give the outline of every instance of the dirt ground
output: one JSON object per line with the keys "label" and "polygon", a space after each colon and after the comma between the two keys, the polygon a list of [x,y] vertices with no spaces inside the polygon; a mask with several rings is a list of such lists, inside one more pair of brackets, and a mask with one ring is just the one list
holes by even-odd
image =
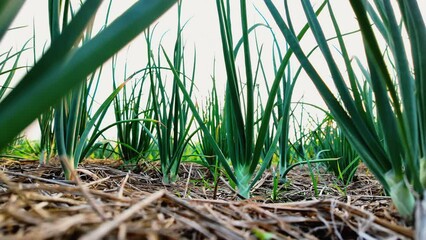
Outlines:
{"label": "dirt ground", "polygon": [[178,181],[174,184],[164,185],[157,167],[149,164],[139,166],[135,172],[120,168],[120,162],[104,160],[88,160],[81,165],[77,172],[79,177],[76,181],[65,181],[59,163],[55,162],[45,166],[38,166],[37,162],[23,161],[0,160],[0,239],[143,239],[413,239],[412,222],[400,218],[389,197],[384,196],[382,188],[365,167],[361,166],[354,181],[345,189],[333,175],[323,172],[316,172],[315,177],[318,183],[315,191],[309,171],[304,167],[297,167],[289,173],[287,182],[280,185],[277,199],[272,202],[271,195],[273,181],[270,173],[266,173],[252,193],[252,199],[242,200],[223,179],[218,182],[219,187],[215,188],[210,174],[205,168],[189,163],[182,165]]}

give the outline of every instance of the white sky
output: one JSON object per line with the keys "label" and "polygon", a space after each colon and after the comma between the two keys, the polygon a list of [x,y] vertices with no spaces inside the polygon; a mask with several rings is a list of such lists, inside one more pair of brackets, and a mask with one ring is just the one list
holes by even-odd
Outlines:
{"label": "white sky", "polygon": [[[222,54],[219,29],[217,21],[216,5],[214,0],[183,0],[183,22],[190,20],[184,34],[184,38],[188,51],[187,56],[189,60],[192,56],[192,49],[196,46],[197,56],[197,73],[195,81],[199,91],[196,96],[202,100],[211,88],[210,76],[212,72],[214,58],[217,62],[216,73],[219,83],[219,91],[223,92],[226,79],[222,62]],[[49,39],[47,7],[47,1],[33,0],[28,0],[14,22],[12,26],[26,26],[25,28],[9,31],[0,44],[0,53],[4,52],[11,47],[18,49],[22,48],[23,43],[32,37],[32,29],[33,21],[36,29],[37,52],[40,57],[44,45]],[[143,35],[134,41],[122,51],[119,59],[123,67],[127,58],[129,75],[136,70],[144,67],[145,58],[144,54],[145,48]],[[177,13],[176,6],[159,19],[160,23],[156,31],[158,38],[164,33],[168,31],[164,43],[170,54],[172,53],[175,34]],[[357,25],[348,1],[336,0],[331,1],[343,32],[355,30]],[[323,105],[321,100],[312,84],[306,75],[302,75],[297,83],[293,99],[296,101],[302,99],[307,102]],[[263,22],[258,13],[256,13],[252,5],[258,7],[274,27],[273,21],[261,0],[249,0],[249,24]],[[296,30],[306,23],[300,1],[288,1],[294,3],[291,7]],[[363,58],[363,52],[359,35],[355,35],[347,38],[350,54]],[[113,2],[111,16],[117,16],[131,5],[136,0],[117,0]],[[329,17],[326,10],[320,20],[328,37],[334,36]],[[258,31],[259,41],[265,44],[265,53],[270,52],[271,40],[267,31]],[[105,75],[105,81],[101,95],[107,96],[111,90],[110,76]],[[301,43],[308,52],[315,44],[312,38],[308,37]],[[238,20],[238,7],[234,7],[235,11],[235,40],[240,36]],[[98,17],[100,22],[104,22],[104,14],[109,1],[105,0]],[[38,128],[32,127],[27,133],[30,138],[38,138]],[[324,63],[319,52],[311,58],[320,66]],[[28,64],[32,66],[32,52],[28,50],[28,54],[23,57]],[[318,68],[322,75],[329,79],[329,75],[325,68]],[[284,44],[281,33],[276,29],[276,34]],[[108,64],[104,68],[108,75],[111,71]],[[420,0],[419,5],[426,7],[425,0]],[[274,1],[277,5],[281,6],[283,1]],[[265,54],[265,59],[272,58]],[[320,1],[311,1],[315,3]]]}

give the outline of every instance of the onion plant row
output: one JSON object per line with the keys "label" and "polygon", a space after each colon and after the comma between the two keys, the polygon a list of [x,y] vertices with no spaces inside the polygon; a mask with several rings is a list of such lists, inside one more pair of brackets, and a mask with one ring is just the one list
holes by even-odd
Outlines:
{"label": "onion plant row", "polygon": [[[148,65],[127,77],[125,70],[121,85],[115,71],[117,62],[115,57],[112,62],[113,78],[113,92],[97,109],[93,109],[95,97],[101,81],[102,61],[93,61],[93,54],[101,54],[101,49],[95,43],[99,44],[106,37],[115,48],[107,51],[111,58],[126,41],[136,34],[131,28],[122,26],[128,15],[146,5],[163,12],[167,7],[140,1],[111,24],[106,19],[104,29],[96,34],[92,33],[93,18],[101,1],[84,2],[78,12],[74,12],[70,2],[49,1],[51,46],[7,98],[1,103],[19,99],[19,92],[30,89],[34,76],[43,79],[44,88],[34,93],[34,97],[53,90],[50,85],[57,81],[67,81],[67,89],[61,87],[62,95],[58,95],[57,88],[48,97],[52,102],[41,101],[39,108],[39,123],[42,130],[43,149],[49,152],[53,145],[61,158],[70,162],[62,166],[68,179],[73,168],[99,146],[96,141],[107,129],[117,128],[117,152],[125,162],[136,162],[148,156],[147,152],[157,151],[165,184],[177,180],[179,166],[194,135],[198,133],[200,150],[199,155],[214,174],[218,174],[218,168],[223,169],[230,183],[237,188],[242,197],[249,197],[251,189],[270,166],[274,157],[278,156],[279,177],[284,177],[291,168],[288,140],[292,93],[300,70],[293,75],[290,69],[291,50],[278,41],[268,22],[248,26],[246,0],[239,1],[242,37],[234,41],[231,1],[216,0],[226,74],[226,88],[223,108],[219,107],[221,102],[214,87],[203,114],[198,113],[200,109],[192,100],[196,62],[195,54],[191,60],[193,64],[187,65],[183,35],[185,24],[181,23],[182,1],[178,5],[177,33],[171,59],[160,42],[156,50],[152,42],[155,27],[145,31],[147,50],[146,60]],[[269,85],[263,53],[263,48],[256,38],[256,30],[263,27],[270,32],[273,40],[273,83]],[[113,102],[116,122],[101,128],[107,110]],[[264,84],[268,95],[266,105],[263,100],[258,85]],[[238,74],[239,64],[236,60],[242,56],[244,73]],[[71,67],[82,68],[77,82]],[[305,25],[298,35],[301,40],[310,26]],[[129,34],[127,38],[117,37],[117,42],[111,37],[118,33]],[[1,108],[15,114],[16,108]],[[200,129],[191,128],[195,119]],[[317,15],[324,9],[324,2],[318,10]],[[53,54],[64,62],[54,61]],[[136,81],[129,87],[130,80],[137,77]],[[46,155],[41,153],[41,160],[45,161]],[[141,32],[141,26],[132,26]],[[54,133],[56,145],[51,140]],[[108,57],[102,51],[103,60]],[[31,118],[23,118],[27,123]],[[3,145],[7,142],[5,134]],[[55,131],[51,132],[53,124]],[[156,157],[155,153],[149,156]]]}

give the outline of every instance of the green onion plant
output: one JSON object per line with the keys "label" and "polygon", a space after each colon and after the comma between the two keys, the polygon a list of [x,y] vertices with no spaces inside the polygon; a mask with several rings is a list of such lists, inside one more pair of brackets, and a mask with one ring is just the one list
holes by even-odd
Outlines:
{"label": "green onion plant", "polygon": [[[287,44],[281,44],[278,40],[276,35],[267,18],[259,11],[258,12],[264,21],[266,26],[269,28],[273,41],[272,61],[274,72],[277,76],[281,76],[281,85],[277,88],[276,111],[272,112],[273,122],[275,129],[281,128],[281,130],[278,148],[278,154],[279,158],[278,165],[278,170],[281,182],[286,180],[286,174],[293,168],[296,158],[291,158],[292,144],[289,145],[289,139],[291,120],[294,109],[297,105],[292,108],[292,100],[293,92],[302,69],[299,67],[293,74],[291,66],[291,56],[293,55],[293,51],[289,49]],[[300,40],[304,37],[310,26],[306,23],[296,36]],[[326,5],[326,1],[322,1],[315,13],[317,16],[322,12]],[[284,0],[284,5],[289,19],[290,17],[290,12],[288,9],[288,1]],[[299,161],[298,160],[296,165],[308,163],[305,157]],[[263,75],[265,75],[263,63],[260,61],[260,68]],[[268,93],[270,88],[267,81],[264,82]],[[283,119],[282,124],[284,126],[278,127],[279,119]],[[307,56],[312,54],[318,47],[314,47]],[[292,26],[291,30],[295,35],[295,31]],[[301,125],[299,125],[300,134],[302,131]],[[300,143],[299,147],[303,147],[303,142]],[[301,141],[304,139],[302,138],[297,138]],[[302,155],[305,151],[301,151]]]}
{"label": "green onion plant", "polygon": [[[149,89],[149,81],[147,68],[141,72],[142,76],[135,81],[128,89],[128,84],[124,85],[121,93],[116,96],[114,100],[114,109],[117,131],[117,145],[120,157],[127,164],[136,164],[143,158],[147,157],[152,144],[154,136],[153,137],[154,124],[152,120],[153,116],[153,99],[149,97],[149,91],[144,93],[143,89]],[[112,66],[113,70],[113,89],[118,89],[117,79],[115,71],[115,66],[117,62],[116,58],[113,58]],[[124,71],[124,78],[130,80],[126,75],[126,71]],[[135,78],[134,73],[130,78]]]}
{"label": "green onion plant", "polygon": [[309,138],[309,143],[310,147],[317,148],[313,151],[316,153],[318,159],[327,158],[329,159],[334,158],[338,158],[338,161],[328,161],[324,163],[328,170],[332,171],[337,178],[342,181],[345,186],[352,182],[352,180],[360,162],[360,158],[339,127],[335,125],[335,122],[329,114],[322,122],[318,124],[317,128],[312,131]]}
{"label": "green onion plant", "polygon": [[[224,110],[221,106],[218,97],[216,85],[216,77],[213,73],[212,79],[213,83],[213,87],[211,92],[202,108],[202,115],[204,123],[208,130],[210,135],[214,138],[215,142],[221,151],[225,158],[228,156],[228,147],[226,137],[226,129],[224,126]],[[197,131],[197,137],[198,143],[192,145],[198,154],[201,164],[207,168],[208,168],[213,178],[212,182],[214,186],[213,200],[216,198],[218,184],[221,174],[221,165],[218,156],[215,151],[215,149],[210,140],[203,131]]]}
{"label": "green onion plant", "polygon": [[[259,133],[256,139],[256,125],[255,121],[256,101],[256,93],[255,88],[257,81],[257,75],[252,66],[254,58],[252,56],[249,34],[250,30],[247,19],[247,8],[246,1],[240,1],[240,12],[242,36],[241,40],[241,44],[234,48],[234,43],[231,16],[231,6],[230,1],[217,0],[216,2],[220,29],[222,40],[222,46],[227,76],[226,90],[225,95],[225,111],[224,118],[229,158],[233,168],[233,174],[237,181],[235,183],[240,194],[244,197],[249,197],[254,177],[257,174],[261,175],[268,165],[275,151],[277,142],[272,141],[269,145],[269,149],[264,150],[266,139],[274,138],[269,135],[270,122],[272,110],[272,106],[267,106],[263,111],[263,115],[259,123]],[[239,77],[237,65],[237,58],[240,47],[241,46],[244,56],[244,68],[245,72],[242,74],[243,80]],[[266,152],[266,156],[263,160],[263,166],[260,171],[257,171],[258,165],[261,159],[262,152]],[[257,53],[259,63],[262,60],[259,50]],[[276,93],[270,93],[270,98],[275,99]],[[278,139],[280,133],[278,133],[276,139]]]}
{"label": "green onion plant", "polygon": [[[78,164],[85,156],[83,155],[76,155],[78,148],[91,148],[92,146],[86,144],[86,139],[81,137],[85,131],[90,131],[94,125],[89,123],[89,121],[93,122],[98,121],[95,125],[100,124],[105,113],[99,115],[99,120],[89,116],[99,84],[102,71],[102,65],[96,72],[91,74],[87,79],[70,91],[55,108],[54,115],[54,127],[57,152],[60,157],[66,157],[72,167],[76,168]],[[72,11],[73,7],[71,2],[49,1],[49,17],[51,41],[54,41],[56,37],[60,35],[60,24],[62,19],[62,30],[69,21],[69,14],[73,15]],[[80,42],[77,42],[75,46],[86,44],[91,39],[93,23],[92,21],[81,38]],[[98,111],[105,112],[109,106],[111,102],[105,102]],[[66,179],[70,178],[70,173],[71,169],[67,169],[63,164]]]}
{"label": "green onion plant", "polygon": [[[226,158],[228,155],[227,151],[226,134],[224,124],[223,109],[220,104],[218,97],[216,86],[216,77],[215,75],[212,76],[213,86],[211,93],[207,98],[204,106],[202,106],[202,113],[203,119],[205,126],[209,129],[209,133],[214,137],[216,143],[219,147]],[[220,165],[216,154],[214,148],[209,140],[205,135],[203,131],[197,131],[197,138],[200,150],[200,157],[202,161],[203,165],[210,169],[212,173],[216,173],[215,169]]]}
{"label": "green onion plant", "polygon": [[50,159],[54,153],[55,147],[54,126],[53,122],[54,122],[54,107],[50,107],[38,117],[37,118],[38,125],[40,130],[40,144],[39,165],[43,165],[49,162]]}
{"label": "green onion plant", "polygon": [[[321,26],[314,12],[310,1],[302,1],[303,8],[315,38],[320,48],[328,66],[341,101],[335,95],[325,83],[324,78],[319,75],[313,64],[305,55],[298,40],[289,28],[290,22],[286,22],[270,0],[264,0],[268,8],[300,63],[315,85],[331,112],[337,123],[353,147],[361,157],[366,165],[383,186],[385,190],[392,198],[395,205],[401,214],[406,217],[411,217],[413,213],[415,204],[415,196],[423,196],[423,190],[425,186],[425,139],[426,105],[424,100],[426,76],[424,70],[426,66],[426,49],[422,46],[426,40],[426,31],[422,14],[416,1],[397,1],[398,5],[394,7],[389,0],[371,2],[353,0],[349,1],[356,16],[361,32],[368,66],[369,84],[373,93],[375,105],[375,111],[373,116],[366,110],[365,103],[361,97],[357,76],[355,72],[337,21],[330,3],[328,3],[329,14],[338,39],[339,46],[346,68],[346,78],[339,69],[324,36]],[[389,48],[392,56],[390,60],[383,53],[383,48]],[[408,40],[404,40],[403,34],[408,34]],[[385,45],[379,43],[383,38]],[[402,19],[396,18],[399,13]]]}
{"label": "green onion plant", "polygon": [[180,73],[173,75],[170,97],[167,93],[170,88],[167,88],[167,75],[163,73],[165,69],[161,67],[162,53],[164,50],[160,43],[157,58],[155,58],[152,48],[152,36],[149,32],[145,35],[148,48],[148,64],[150,84],[150,97],[153,102],[153,118],[158,122],[156,126],[156,134],[157,144],[163,177],[163,181],[166,185],[177,180],[179,167],[185,152],[185,150],[195,132],[190,133],[192,124],[194,119],[190,114],[187,99],[182,97],[181,91],[178,86],[178,82],[182,82],[184,89],[189,88],[189,96],[191,96],[194,89],[194,85],[193,81],[196,67],[196,53],[194,52],[192,71],[188,78],[185,54],[185,47],[183,43],[183,35],[184,25],[181,24],[181,16],[182,2],[178,2],[178,16],[177,33],[173,55],[173,62],[170,62],[172,68]]}
{"label": "green onion plant", "polygon": [[[48,163],[50,159],[53,155],[55,151],[54,125],[54,108],[55,107],[51,106],[37,117],[37,120],[40,132],[40,143],[39,164],[42,165]],[[33,44],[32,51],[33,49],[33,65],[35,65],[37,61],[37,53],[36,36],[37,38],[36,32],[36,28],[33,22],[33,36],[32,40]],[[43,50],[44,52],[44,47]]]}

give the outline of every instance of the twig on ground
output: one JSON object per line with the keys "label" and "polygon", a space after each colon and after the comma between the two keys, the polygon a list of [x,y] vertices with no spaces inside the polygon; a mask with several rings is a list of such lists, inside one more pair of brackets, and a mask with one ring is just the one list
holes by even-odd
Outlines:
{"label": "twig on ground", "polygon": [[107,235],[111,231],[116,228],[122,223],[133,216],[137,211],[139,211],[165,195],[165,190],[161,190],[155,193],[154,193],[142,200],[132,206],[113,219],[102,224],[97,228],[95,230],[88,233],[79,238],[79,240],[91,240],[100,239]]}
{"label": "twig on ground", "polygon": [[124,188],[129,178],[129,174],[128,172],[122,181],[119,189],[119,190],[117,194],[117,196],[121,198],[122,197],[123,197]]}
{"label": "twig on ground", "polygon": [[188,176],[186,183],[184,192],[183,196],[186,197],[187,197],[187,194],[190,180],[192,172],[193,163],[191,163],[189,171]]}

